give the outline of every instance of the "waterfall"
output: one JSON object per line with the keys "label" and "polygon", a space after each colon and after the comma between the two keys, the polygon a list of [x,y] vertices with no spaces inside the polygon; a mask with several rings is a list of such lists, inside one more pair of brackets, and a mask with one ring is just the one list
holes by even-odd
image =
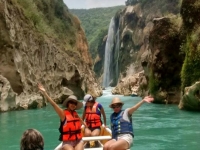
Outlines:
{"label": "waterfall", "polygon": [[115,48],[116,60],[116,69],[115,70],[116,80],[118,80],[119,74],[119,67],[118,63],[119,57],[119,52],[120,44],[119,46],[120,42],[119,33],[119,27],[116,34],[116,44]]}
{"label": "waterfall", "polygon": [[114,18],[112,18],[109,26],[107,39],[105,49],[105,53],[104,66],[103,81],[103,87],[108,87],[110,82],[110,70],[111,58],[111,54],[114,44],[114,37],[115,25]]}

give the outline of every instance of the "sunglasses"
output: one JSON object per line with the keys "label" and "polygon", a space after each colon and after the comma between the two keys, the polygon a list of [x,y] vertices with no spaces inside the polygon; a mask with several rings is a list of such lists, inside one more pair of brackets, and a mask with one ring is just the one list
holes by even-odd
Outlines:
{"label": "sunglasses", "polygon": [[122,107],[120,106],[122,105],[112,105],[112,107],[113,109],[118,108]]}
{"label": "sunglasses", "polygon": [[69,101],[70,105],[71,104],[77,105],[77,102],[75,101]]}

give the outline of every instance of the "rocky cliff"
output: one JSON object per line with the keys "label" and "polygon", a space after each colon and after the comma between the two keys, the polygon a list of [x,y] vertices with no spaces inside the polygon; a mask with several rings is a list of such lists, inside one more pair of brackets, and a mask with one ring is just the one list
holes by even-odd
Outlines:
{"label": "rocky cliff", "polygon": [[183,0],[181,6],[180,16],[159,18],[160,19],[154,19],[154,26],[152,31],[150,34],[150,48],[153,56],[149,65],[150,70],[149,81],[149,86],[150,92],[155,98],[155,103],[175,103],[179,104],[179,108],[182,109],[199,111],[200,109],[199,79],[200,75],[199,68],[200,64],[199,49],[199,19],[195,17],[200,15],[199,10],[200,6],[197,0],[190,1],[186,0]]}
{"label": "rocky cliff", "polygon": [[[51,3],[62,4],[62,20],[65,20],[69,24],[69,28],[60,27],[61,31],[66,33],[61,37],[59,33],[55,34],[41,33],[49,27],[41,28],[38,27],[39,25],[38,21],[32,16],[33,20],[27,17],[27,13],[20,3],[14,0],[0,0],[0,54],[0,107],[0,111],[4,111],[20,109],[25,109],[41,107],[46,105],[45,101],[38,92],[37,87],[38,82],[42,83],[45,87],[50,95],[58,102],[62,102],[64,98],[65,98],[71,94],[77,95],[79,99],[82,99],[85,93],[90,93],[95,96],[100,96],[102,92],[98,83],[94,77],[94,73],[91,69],[91,59],[88,53],[88,46],[86,38],[78,19],[70,14],[66,6],[65,7],[62,0],[56,1],[51,1]],[[45,15],[42,11],[43,6],[47,10],[56,9],[45,1],[32,1],[32,5],[44,16]]]}
{"label": "rocky cliff", "polygon": [[[113,90],[113,94],[121,94],[128,95],[137,92],[138,95],[144,95],[148,93],[148,83],[150,71],[149,68],[150,60],[155,61],[151,59],[153,55],[149,46],[150,37],[150,33],[154,27],[154,18],[162,18],[165,14],[169,14],[169,12],[176,15],[179,11],[178,5],[178,1],[163,1],[158,3],[158,1],[149,1],[144,4],[138,3],[132,6],[128,6],[123,10],[119,12],[118,11],[114,17],[115,21],[115,37],[114,41],[115,41],[113,48],[111,51],[112,60],[113,64],[110,65],[111,86],[117,86],[117,88]],[[120,42],[116,44],[117,35],[119,32],[119,36]],[[134,78],[137,82],[129,82],[130,78]],[[97,56],[102,56],[102,49],[99,49],[99,55]],[[126,88],[121,85],[126,85],[132,88]],[[97,68],[102,71],[101,67],[96,65],[95,67],[99,67]],[[118,44],[120,47],[116,48]],[[120,49],[117,52],[116,49]],[[121,90],[125,88],[127,90]],[[100,62],[103,58],[98,62]]]}
{"label": "rocky cliff", "polygon": [[[200,75],[199,69],[200,63],[199,46],[200,40],[199,17],[200,13],[199,10],[200,6],[198,0],[184,0],[180,1],[170,1],[167,5],[164,5],[159,9],[158,5],[152,5],[157,1],[151,1],[152,7],[147,3],[143,5],[139,4],[132,6],[128,6],[124,11],[117,14],[120,21],[120,28],[121,34],[120,49],[121,53],[119,58],[120,66],[120,71],[121,77],[118,82],[117,86],[112,90],[113,94],[119,94],[130,95],[135,93],[141,96],[147,94],[151,94],[155,98],[154,102],[157,103],[167,104],[174,103],[179,104],[179,109],[194,110],[200,111],[199,79]],[[171,13],[169,14],[163,13],[168,9]],[[180,12],[180,15],[178,7],[181,3]],[[163,10],[164,6],[168,8]],[[152,11],[154,8],[155,12]]]}
{"label": "rocky cliff", "polygon": [[183,0],[182,3],[181,12],[181,16],[183,20],[183,24],[180,33],[183,40],[182,41],[181,49],[185,54],[184,62],[182,66],[181,75],[181,96],[182,96],[180,100],[179,107],[181,109],[200,111],[200,91],[199,87],[200,73],[200,24],[200,4],[199,0]]}

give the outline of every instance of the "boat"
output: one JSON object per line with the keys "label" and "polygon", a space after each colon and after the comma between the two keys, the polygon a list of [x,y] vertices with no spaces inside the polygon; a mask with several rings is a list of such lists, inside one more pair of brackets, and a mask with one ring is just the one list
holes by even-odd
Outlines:
{"label": "boat", "polygon": [[[82,140],[84,141],[84,150],[103,150],[103,146],[106,142],[112,138],[112,137],[111,134],[112,136],[111,130],[103,125],[101,127],[101,132],[99,136],[85,137],[84,136],[84,126],[82,125],[81,129],[83,136]],[[55,150],[61,150],[62,142],[54,149]]]}

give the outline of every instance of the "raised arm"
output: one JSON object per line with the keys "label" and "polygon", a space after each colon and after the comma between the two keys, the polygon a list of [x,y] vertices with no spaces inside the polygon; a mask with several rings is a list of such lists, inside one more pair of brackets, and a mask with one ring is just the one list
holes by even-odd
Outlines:
{"label": "raised arm", "polygon": [[145,102],[149,103],[153,101],[154,99],[154,98],[150,96],[147,96],[145,97],[139,102],[128,110],[129,115],[133,115],[131,114],[135,111]]}
{"label": "raised arm", "polygon": [[38,88],[41,92],[47,99],[50,104],[51,104],[58,115],[60,117],[61,121],[64,121],[65,117],[64,111],[55,103],[47,93],[45,89],[42,85],[43,84],[38,84]]}

